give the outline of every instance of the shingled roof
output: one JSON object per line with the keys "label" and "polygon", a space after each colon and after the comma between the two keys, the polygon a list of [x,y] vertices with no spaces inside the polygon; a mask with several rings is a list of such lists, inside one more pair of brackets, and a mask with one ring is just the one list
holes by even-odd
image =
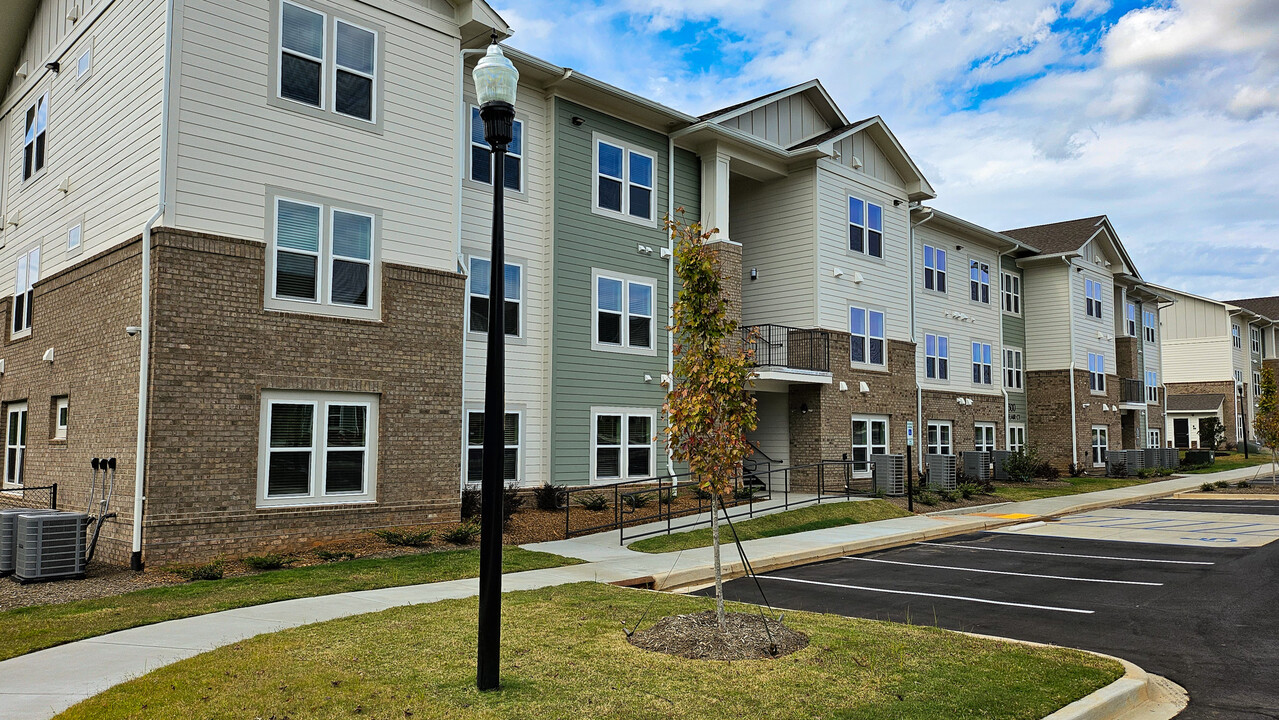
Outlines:
{"label": "shingled roof", "polygon": [[1006,230],[1002,233],[1024,243],[1038,248],[1043,254],[1050,255],[1078,250],[1091,238],[1096,234],[1098,227],[1105,219],[1105,215],[1047,224]]}
{"label": "shingled roof", "polygon": [[840,126],[814,137],[803,141],[792,146],[786,149],[793,151],[797,149],[816,146],[822,143],[837,137],[847,132],[853,128],[875,119],[875,115],[846,125]]}
{"label": "shingled roof", "polygon": [[1189,394],[1185,395],[1167,395],[1167,411],[1172,412],[1213,412],[1221,408],[1225,398],[1225,394]]}
{"label": "shingled roof", "polygon": [[766,93],[723,108],[700,115],[698,119],[707,120],[729,113],[746,106],[772,96],[780,96],[790,92],[812,81],[812,80],[798,83],[787,88]]}
{"label": "shingled roof", "polygon": [[1271,296],[1269,297],[1249,298],[1225,301],[1229,304],[1237,306],[1263,316],[1271,320],[1279,320],[1279,296]]}

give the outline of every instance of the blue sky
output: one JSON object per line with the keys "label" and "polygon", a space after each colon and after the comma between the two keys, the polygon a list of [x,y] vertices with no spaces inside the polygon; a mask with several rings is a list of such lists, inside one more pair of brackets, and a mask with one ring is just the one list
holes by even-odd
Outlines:
{"label": "blue sky", "polygon": [[1279,37],[1279,0],[839,0],[796,2],[753,0],[493,0],[515,31],[512,45],[689,112],[700,113],[815,77],[821,80],[848,117],[883,116],[939,193],[935,206],[997,230],[1107,213],[1147,280],[1218,298],[1279,294]]}

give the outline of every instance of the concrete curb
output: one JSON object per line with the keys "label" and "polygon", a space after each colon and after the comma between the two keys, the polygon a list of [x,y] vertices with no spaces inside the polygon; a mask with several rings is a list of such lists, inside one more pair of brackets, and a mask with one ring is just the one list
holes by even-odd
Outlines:
{"label": "concrete curb", "polygon": [[1233,500],[1268,501],[1279,502],[1279,494],[1222,493],[1194,491],[1176,493],[1173,497],[1180,499]]}

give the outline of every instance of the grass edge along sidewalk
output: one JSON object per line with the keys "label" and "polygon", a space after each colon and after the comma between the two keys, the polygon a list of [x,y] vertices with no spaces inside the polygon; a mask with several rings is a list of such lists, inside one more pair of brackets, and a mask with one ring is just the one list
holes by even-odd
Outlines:
{"label": "grass edge along sidewalk", "polygon": [[[479,550],[461,549],[385,558],[367,558],[299,568],[277,570],[246,576],[157,587],[112,596],[50,605],[29,606],[0,612],[0,661],[39,650],[124,629],[226,610],[298,598],[478,577]],[[509,546],[503,549],[503,573],[508,573],[579,564],[581,560]]]}
{"label": "grass edge along sidewalk", "polygon": [[176,663],[116,686],[67,710],[60,718],[282,717],[343,718],[356,714],[370,717],[531,718],[558,717],[645,718],[838,717],[854,720],[889,717],[905,720],[978,717],[996,720],[1037,720],[1113,682],[1125,673],[1116,661],[1065,648],[1037,648],[932,628],[788,611],[787,624],[810,635],[810,646],[782,659],[707,663],[652,653],[630,646],[622,631],[647,612],[646,627],[665,615],[708,609],[707,599],[618,588],[587,582],[505,595],[503,690],[478,694],[473,685],[476,599],[449,600],[348,617],[250,638]]}

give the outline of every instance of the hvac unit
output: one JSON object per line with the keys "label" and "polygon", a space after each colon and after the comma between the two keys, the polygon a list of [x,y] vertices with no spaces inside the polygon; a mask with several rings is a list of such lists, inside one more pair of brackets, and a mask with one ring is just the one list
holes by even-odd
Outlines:
{"label": "hvac unit", "polygon": [[1176,469],[1180,463],[1180,458],[1179,451],[1174,448],[1165,448],[1163,451],[1166,455],[1162,466],[1171,469]]}
{"label": "hvac unit", "polygon": [[1163,450],[1158,448],[1146,448],[1142,453],[1145,468],[1155,468],[1166,467],[1164,464],[1166,456]]}
{"label": "hvac unit", "polygon": [[982,451],[967,451],[960,454],[964,475],[967,481],[989,482],[992,478],[991,459],[991,453]]}
{"label": "hvac unit", "polygon": [[0,510],[0,576],[12,574],[15,566],[16,546],[16,526],[18,516],[24,514],[36,514],[57,512],[53,510],[29,508],[6,508]]}
{"label": "hvac unit", "polygon": [[1106,475],[1110,477],[1124,477],[1135,475],[1139,467],[1135,467],[1132,462],[1134,457],[1141,458],[1140,451],[1113,450],[1106,453]]}
{"label": "hvac unit", "polygon": [[997,481],[1007,481],[1011,479],[1004,468],[1004,462],[1015,453],[1011,451],[1003,450],[996,450],[991,453],[991,457],[993,468],[993,479]]}
{"label": "hvac unit", "polygon": [[1147,467],[1144,450],[1124,450],[1127,459],[1128,467],[1128,471],[1130,475],[1136,475],[1137,471]]}
{"label": "hvac unit", "polygon": [[873,465],[873,489],[877,492],[881,492],[889,496],[904,496],[906,491],[905,472],[905,455],[876,454],[870,456],[870,460]]}
{"label": "hvac unit", "polygon": [[39,514],[19,514],[16,525],[16,550],[14,578],[23,583],[83,577],[85,572],[85,542],[88,517],[85,513],[71,512],[58,512]]}
{"label": "hvac unit", "polygon": [[957,489],[956,466],[956,458],[952,455],[925,455],[925,463],[928,473],[928,485],[929,489],[953,490]]}

